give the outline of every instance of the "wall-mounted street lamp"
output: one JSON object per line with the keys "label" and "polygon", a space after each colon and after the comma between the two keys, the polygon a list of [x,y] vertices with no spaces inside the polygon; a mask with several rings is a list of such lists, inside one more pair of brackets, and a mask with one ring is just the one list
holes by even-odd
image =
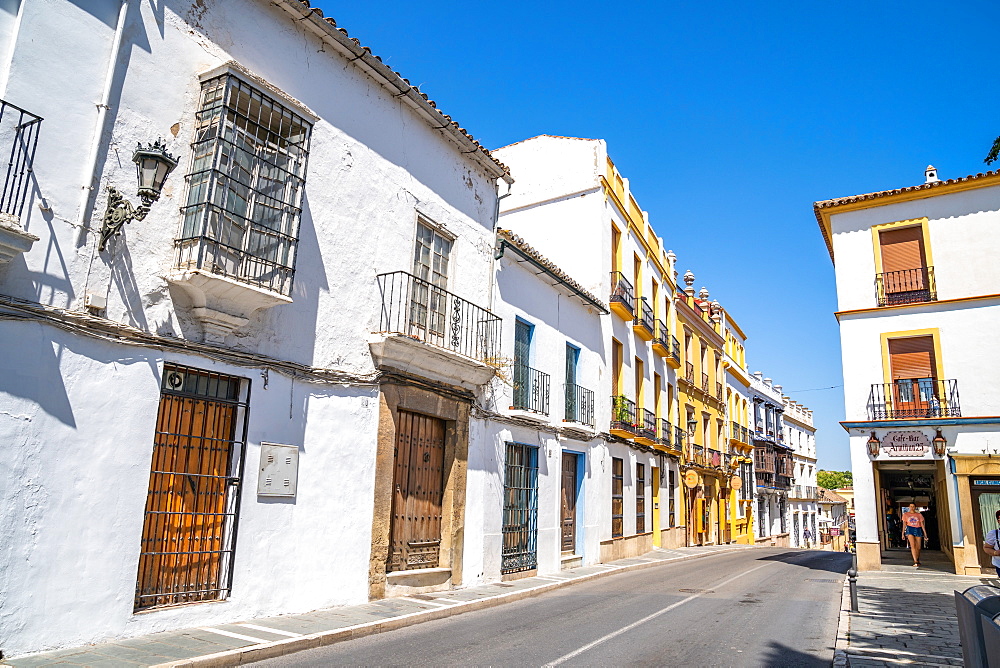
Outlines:
{"label": "wall-mounted street lamp", "polygon": [[875,457],[878,455],[881,444],[874,431],[872,431],[870,437],[867,442],[868,451],[871,457]]}
{"label": "wall-mounted street lamp", "polygon": [[937,429],[935,438],[932,441],[934,452],[936,456],[944,456],[947,446],[947,442],[941,433],[940,429]]}
{"label": "wall-mounted street lamp", "polygon": [[167,152],[165,143],[160,139],[144,148],[140,142],[133,155],[133,161],[137,166],[138,194],[143,203],[135,207],[115,188],[110,186],[107,209],[104,215],[98,251],[103,251],[108,240],[119,232],[124,225],[134,220],[143,220],[148,213],[151,204],[159,198],[162,187],[168,175],[178,164],[178,159]]}
{"label": "wall-mounted street lamp", "polygon": [[687,422],[688,432],[689,436],[693,438],[695,435],[696,429],[698,422],[694,419],[689,419]]}

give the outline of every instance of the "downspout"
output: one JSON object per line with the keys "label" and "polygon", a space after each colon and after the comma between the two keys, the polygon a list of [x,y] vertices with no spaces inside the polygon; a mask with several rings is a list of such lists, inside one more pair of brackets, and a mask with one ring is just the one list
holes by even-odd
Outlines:
{"label": "downspout", "polygon": [[[497,196],[495,204],[493,232],[495,237],[496,233],[499,228],[500,200],[511,195],[510,189],[513,181],[507,181],[507,191],[504,195],[499,195],[499,182],[495,184]],[[494,305],[496,288],[496,265],[495,263],[490,266],[489,304],[487,309],[492,313]],[[494,261],[499,260],[503,254],[503,246],[498,251],[494,250]]]}
{"label": "downspout", "polygon": [[85,224],[87,211],[90,204],[91,195],[95,188],[95,180],[97,176],[97,162],[102,139],[106,130],[107,116],[111,92],[119,61],[119,54],[129,2],[131,0],[122,0],[112,46],[101,99],[97,106],[98,112],[91,148],[86,165],[85,179],[82,189],[77,225],[81,230],[80,234],[81,238],[86,234]]}

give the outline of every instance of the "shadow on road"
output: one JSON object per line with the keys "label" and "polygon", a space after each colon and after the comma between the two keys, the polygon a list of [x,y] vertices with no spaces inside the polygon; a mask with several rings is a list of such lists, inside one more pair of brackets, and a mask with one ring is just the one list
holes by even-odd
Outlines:
{"label": "shadow on road", "polygon": [[790,550],[790,551],[758,557],[758,561],[778,561],[810,569],[840,574],[846,574],[852,563],[852,555],[845,553],[814,550]]}
{"label": "shadow on road", "polygon": [[768,667],[821,667],[828,668],[830,664],[830,658],[825,659],[791,647],[771,641],[760,665]]}

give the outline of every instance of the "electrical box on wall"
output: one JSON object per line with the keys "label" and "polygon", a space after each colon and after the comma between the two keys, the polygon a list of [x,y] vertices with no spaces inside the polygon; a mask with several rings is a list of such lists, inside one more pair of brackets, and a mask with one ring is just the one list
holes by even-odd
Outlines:
{"label": "electrical box on wall", "polygon": [[299,451],[297,446],[262,442],[260,453],[260,463],[257,492],[259,496],[276,497],[295,497],[296,491],[298,460]]}

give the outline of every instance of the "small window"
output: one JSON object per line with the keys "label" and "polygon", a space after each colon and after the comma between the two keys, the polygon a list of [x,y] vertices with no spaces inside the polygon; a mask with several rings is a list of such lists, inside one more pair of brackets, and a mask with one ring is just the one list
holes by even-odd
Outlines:
{"label": "small window", "polygon": [[178,269],[201,269],[285,295],[291,292],[311,126],[304,118],[230,73],[203,82],[194,138],[181,237],[175,241]]}

